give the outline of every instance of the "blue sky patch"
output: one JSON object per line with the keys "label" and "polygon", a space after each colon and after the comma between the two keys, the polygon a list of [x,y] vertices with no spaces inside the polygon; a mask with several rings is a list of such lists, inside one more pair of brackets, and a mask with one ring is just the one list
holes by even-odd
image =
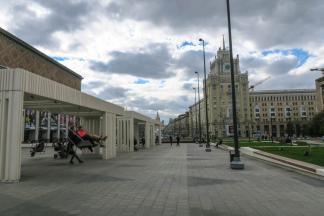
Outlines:
{"label": "blue sky patch", "polygon": [[136,84],[145,84],[150,82],[147,80],[141,79],[137,79],[137,80],[133,82]]}
{"label": "blue sky patch", "polygon": [[69,60],[69,58],[67,57],[56,56],[52,56],[53,59],[57,61],[62,61],[60,62],[67,60]]}
{"label": "blue sky patch", "polygon": [[[198,43],[193,43],[195,42],[184,40],[186,41],[184,41],[179,45],[177,45],[177,49],[181,49],[186,47],[191,46],[193,47],[198,45],[201,46],[202,46],[202,42],[198,41],[196,42]],[[205,42],[205,46],[207,46],[209,44],[206,40]]]}
{"label": "blue sky patch", "polygon": [[294,55],[298,60],[298,65],[297,63],[296,67],[300,67],[301,66],[307,61],[310,56],[310,54],[306,51],[302,49],[298,48],[293,48],[295,49],[289,49],[283,50],[279,49],[271,50],[266,50],[262,52],[262,55],[267,56],[267,55],[276,54],[281,54],[286,56],[287,55]]}
{"label": "blue sky patch", "polygon": [[179,45],[177,45],[178,50],[179,49],[183,48],[187,46],[197,46],[191,41],[184,41]]}

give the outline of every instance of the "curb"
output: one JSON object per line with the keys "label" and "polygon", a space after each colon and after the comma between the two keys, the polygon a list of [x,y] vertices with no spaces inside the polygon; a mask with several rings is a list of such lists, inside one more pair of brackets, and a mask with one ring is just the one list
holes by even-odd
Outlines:
{"label": "curb", "polygon": [[[293,170],[306,172],[315,175],[319,177],[324,177],[324,167],[292,159],[265,152],[260,150],[254,149],[250,147],[241,147],[240,150],[241,153],[247,156],[265,161],[278,165],[293,169]],[[219,148],[226,151],[232,150],[235,148],[225,145],[220,145]]]}

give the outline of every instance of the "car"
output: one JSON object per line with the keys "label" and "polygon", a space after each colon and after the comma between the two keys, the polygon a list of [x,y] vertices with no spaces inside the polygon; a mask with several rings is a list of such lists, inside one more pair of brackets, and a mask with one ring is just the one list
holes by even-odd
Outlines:
{"label": "car", "polygon": [[323,137],[322,135],[321,140],[324,141],[324,136]]}

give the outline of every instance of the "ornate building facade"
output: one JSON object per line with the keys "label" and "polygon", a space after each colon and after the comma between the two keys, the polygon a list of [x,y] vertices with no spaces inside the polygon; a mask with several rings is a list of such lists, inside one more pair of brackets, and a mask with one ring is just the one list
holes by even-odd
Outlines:
{"label": "ornate building facade", "polygon": [[[248,72],[241,73],[239,55],[234,60],[235,87],[236,91],[238,126],[238,132],[240,137],[281,137],[289,134],[299,136],[304,135],[305,127],[308,121],[310,121],[316,113],[324,110],[324,79],[323,77],[316,80],[316,89],[266,90],[268,91],[254,91],[249,87]],[[232,105],[231,88],[230,63],[229,51],[224,46],[218,50],[214,60],[210,64],[210,72],[207,79],[207,102],[209,122],[209,130],[212,137],[225,137],[233,135]],[[189,127],[181,130],[188,131],[191,137],[199,136],[199,102],[200,104],[200,116],[201,120],[202,136],[206,136],[205,105],[204,98],[189,107],[188,115],[181,115],[172,122],[168,127],[171,130],[176,130],[182,122],[188,122],[188,124],[183,124],[181,128]],[[186,121],[182,118],[189,118]]]}
{"label": "ornate building facade", "polygon": [[323,77],[316,79],[315,84],[316,82],[316,89],[317,105],[317,110],[320,111],[324,111],[324,75]]}
{"label": "ornate building facade", "polygon": [[[233,135],[232,105],[230,65],[230,58],[229,51],[224,48],[218,50],[217,57],[210,63],[210,73],[207,80],[207,89],[208,113],[210,121],[210,127],[211,134],[217,137],[229,136]],[[238,130],[240,136],[248,136],[249,126],[250,115],[249,102],[249,96],[248,73],[241,73],[239,62],[239,55],[234,60],[235,88],[236,92],[237,114],[239,125]]]}

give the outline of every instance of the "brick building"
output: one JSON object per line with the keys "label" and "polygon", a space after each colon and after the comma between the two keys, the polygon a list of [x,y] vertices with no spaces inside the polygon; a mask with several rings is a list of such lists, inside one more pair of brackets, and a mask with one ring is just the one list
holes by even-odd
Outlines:
{"label": "brick building", "polygon": [[1,28],[0,29],[0,66],[10,68],[21,68],[29,71],[57,82],[68,86],[75,89],[80,90],[81,88],[81,84],[82,76],[61,64],[25,42],[8,32]]}

